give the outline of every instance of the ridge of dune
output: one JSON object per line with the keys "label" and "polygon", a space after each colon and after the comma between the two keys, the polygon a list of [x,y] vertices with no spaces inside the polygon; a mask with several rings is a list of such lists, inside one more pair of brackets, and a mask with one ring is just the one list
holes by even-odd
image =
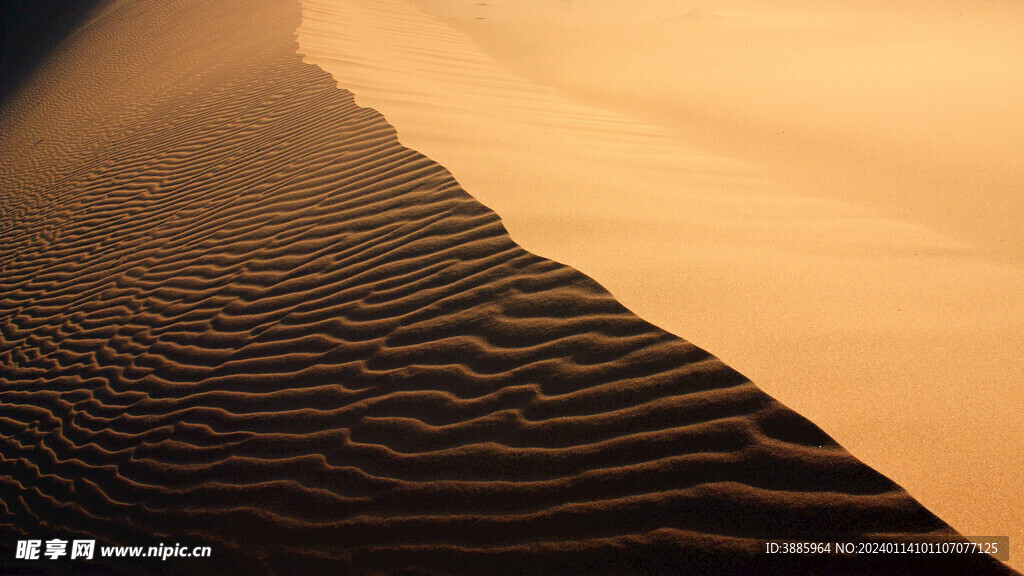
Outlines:
{"label": "ridge of dune", "polygon": [[[989,555],[934,558],[822,556],[765,558],[762,544],[770,539],[936,542],[963,538],[897,485],[857,460],[809,421],[779,403],[709,353],[636,317],[593,280],[573,269],[529,253],[512,241],[498,216],[464,191],[443,166],[400,144],[392,126],[296,53],[297,3],[275,0],[113,0],[73,37],[0,109],[0,563],[3,573],[319,574],[750,573],[806,571],[887,574],[1012,574]],[[59,561],[15,561],[12,548],[19,538],[96,538],[102,545],[149,546],[165,541],[212,546],[212,559]]]}
{"label": "ridge of dune", "polygon": [[[894,107],[870,113],[873,98],[847,106],[822,107],[814,98],[863,80],[842,102],[885,85],[920,39],[922,51],[937,41],[923,32],[947,20],[907,22],[902,7],[892,26],[863,36],[865,60],[843,43],[865,27],[862,6],[788,3],[776,12],[736,0],[677,14],[687,2],[472,2],[461,0],[304,0],[299,51],[397,127],[401,141],[443,164],[471,194],[500,215],[514,240],[533,252],[573,266],[597,280],[637,315],[716,354],[778,399],[818,425],[864,461],[892,478],[964,534],[1010,534],[1015,567],[1024,555],[1024,509],[1009,504],[1024,499],[1024,402],[1017,390],[1024,379],[1024,272],[1017,261],[989,258],[990,246],[932,224],[941,210],[958,211],[957,202],[979,204],[959,224],[995,212],[1001,223],[979,231],[989,239],[1013,222],[1013,210],[992,209],[1012,199],[1012,177],[999,198],[961,194],[952,202],[949,191],[973,176],[972,161],[989,167],[976,177],[991,183],[1001,161],[1008,176],[1019,171],[1005,157],[1014,150],[1013,116],[990,143],[977,139],[988,121],[960,134],[973,154],[929,175],[925,168],[948,157],[922,144],[915,158],[911,145],[944,126],[963,126],[986,111],[927,123],[928,114],[963,101],[984,70],[973,70],[960,89],[926,99],[919,90],[893,97]],[[942,73],[973,63],[981,52],[974,48],[945,68],[926,63],[921,75],[897,80],[900,87],[935,75],[947,89],[958,80]],[[911,95],[922,97],[903,137],[901,124],[878,122],[897,109],[915,108]],[[835,28],[839,35],[831,51],[845,56],[833,66],[821,65],[819,49]],[[843,74],[838,64],[852,62],[857,75],[845,83],[814,80],[811,73]],[[788,136],[768,135],[755,118],[789,133],[816,136],[794,149]],[[887,64],[881,57],[902,26],[912,27]],[[861,139],[875,147],[882,160],[850,152]],[[939,186],[934,195],[893,190],[930,183]],[[745,4],[744,13],[712,15],[720,4]],[[765,107],[754,106],[766,70],[781,77],[763,81]],[[970,40],[959,33],[933,59]],[[829,17],[821,22],[799,20],[805,11]],[[856,20],[833,22],[845,10],[859,13]],[[869,75],[872,57],[879,61],[881,79]],[[995,146],[1001,151],[987,160],[977,153]],[[804,164],[799,178],[787,173],[794,162]],[[836,122],[835,137],[816,129]],[[678,55],[665,41],[679,37]],[[734,115],[704,114],[708,106]],[[914,204],[927,203],[928,219]],[[787,63],[816,62],[806,69]]]}

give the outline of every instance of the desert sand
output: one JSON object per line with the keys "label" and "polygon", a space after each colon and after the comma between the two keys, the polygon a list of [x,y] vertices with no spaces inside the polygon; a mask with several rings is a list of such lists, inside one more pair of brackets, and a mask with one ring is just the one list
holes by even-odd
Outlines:
{"label": "desert sand", "polygon": [[787,2],[767,8],[750,2],[641,1],[637,2],[305,0],[299,50],[395,125],[401,141],[445,165],[468,191],[500,215],[514,240],[533,252],[570,265],[593,277],[636,314],[710,351],[817,424],[860,458],[884,472],[965,534],[1010,534],[1017,560],[1024,557],[1024,474],[1024,403],[1018,389],[1024,378],[1024,234],[1020,229],[1024,119],[1015,95],[1024,92],[1024,42],[1015,30],[1022,9],[1015,4],[920,3],[899,7],[872,4]]}
{"label": "desert sand", "polygon": [[[873,470],[813,424],[708,352],[632,313],[598,282],[569,266],[532,253],[517,244],[516,220],[486,207],[436,159],[405,146],[387,116],[358,103],[300,44],[310,21],[295,0],[114,0],[98,7],[0,106],[0,572],[55,574],[712,574],[733,573],[1012,574],[991,556],[766,556],[766,540],[962,542],[962,536],[885,474]],[[652,183],[666,160],[682,157],[668,134],[592,110],[568,117],[557,102],[534,117],[555,141],[504,141],[509,156],[531,156],[581,128],[616,135],[602,159],[635,166],[636,158],[619,156],[623,140],[650,151]],[[14,555],[17,540],[94,538],[102,545],[143,546],[178,542],[212,547],[211,559],[22,560]],[[694,182],[720,182],[706,162],[721,167],[720,176],[759,188],[761,176],[735,161],[687,150]],[[637,221],[611,220],[612,229],[635,230],[640,215],[613,209],[606,189],[580,207]],[[560,178],[567,207],[592,176],[566,164]],[[401,33],[406,22],[393,15],[360,21],[359,31],[387,22]],[[389,88],[415,96],[419,81],[411,76]],[[448,138],[479,135],[471,126],[448,126]],[[741,194],[722,200],[737,210],[753,210]],[[514,82],[545,101],[554,91]],[[493,179],[515,177],[495,163]],[[505,101],[510,110],[528,109],[518,98]],[[417,43],[433,29],[415,27]],[[547,207],[559,227],[564,213]]]}

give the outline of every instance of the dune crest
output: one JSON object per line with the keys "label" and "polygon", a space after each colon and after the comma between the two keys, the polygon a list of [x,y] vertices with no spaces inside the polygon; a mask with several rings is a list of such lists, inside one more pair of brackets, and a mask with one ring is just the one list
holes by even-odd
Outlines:
{"label": "dune crest", "polygon": [[399,143],[394,129],[376,110],[362,108],[321,69],[301,61],[293,35],[301,17],[298,4],[277,0],[120,0],[107,3],[0,112],[0,480],[0,572],[61,572],[67,564],[15,560],[13,544],[21,538],[96,538],[102,545],[149,546],[166,541],[210,545],[211,560],[96,560],[79,571],[108,574],[638,574],[794,572],[900,574],[1011,574],[1009,569],[986,554],[951,558],[817,556],[765,558],[765,539],[944,541],[962,538],[892,481],[861,463],[810,422],[779,403],[709,353],[636,317],[587,275],[525,251],[511,240],[498,216],[466,193],[444,167]]}
{"label": "dune crest", "polygon": [[[701,10],[664,21],[656,18],[682,2],[524,2],[305,0],[299,50],[397,127],[402,142],[446,166],[469,192],[500,214],[513,239],[534,253],[571,265],[596,279],[637,315],[710,351],[823,428],[860,458],[893,478],[965,533],[1011,533],[1016,558],[1024,558],[1024,510],[1006,504],[1024,499],[1024,403],[1017,391],[1024,378],[1024,274],[1018,262],[957,227],[1012,199],[1012,185],[997,199],[943,188],[923,196],[921,185],[975,174],[958,160],[931,174],[921,167],[943,159],[922,146],[916,159],[903,156],[933,130],[983,114],[928,124],[927,112],[959,102],[957,92],[919,105],[908,141],[888,142],[899,136],[888,110],[872,112],[867,99],[839,115],[815,100],[830,83],[784,77],[763,84],[775,106],[754,107],[759,94],[745,73],[764,59],[773,58],[771,71],[791,73],[801,58],[814,59],[824,32],[838,26],[848,39],[877,17],[852,4],[837,7],[790,3],[767,15],[764,9]],[[930,22],[908,23],[904,17],[872,37],[864,58],[879,58],[894,41],[906,57]],[[1008,162],[1017,117],[1009,117],[993,143],[970,138],[975,161],[991,145],[1001,149],[988,167],[1011,176],[1019,163]],[[978,230],[990,240],[1015,225],[1013,210],[993,210],[1002,223]],[[680,36],[679,25],[702,41],[673,53],[664,41]],[[965,215],[945,228],[934,226],[942,210]],[[914,108],[914,91],[893,99],[900,109]],[[856,143],[874,145],[883,158],[870,159]],[[703,51],[695,70],[683,66],[693,50]],[[977,61],[977,48],[949,66]],[[897,43],[899,26],[910,26],[915,33]],[[843,73],[820,62],[811,72]],[[902,63],[894,62],[882,70],[892,76]],[[859,52],[837,47],[850,61]],[[820,15],[798,26],[797,16]],[[787,95],[803,105],[783,106]],[[977,205],[964,213],[956,203]],[[998,172],[977,173],[990,181]],[[952,46],[970,40],[959,34]],[[859,14],[843,21],[844,10]]]}

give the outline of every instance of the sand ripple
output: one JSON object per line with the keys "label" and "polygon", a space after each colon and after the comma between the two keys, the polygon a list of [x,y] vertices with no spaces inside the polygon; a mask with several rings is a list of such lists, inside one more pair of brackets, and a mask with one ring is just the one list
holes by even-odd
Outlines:
{"label": "sand ripple", "polygon": [[[764,539],[940,538],[954,533],[892,482],[858,462],[810,423],[779,404],[709,354],[635,317],[584,274],[525,252],[510,240],[497,216],[464,192],[443,167],[400,145],[383,116],[357,105],[325,73],[296,56],[292,35],[300,13],[292,3],[240,0],[213,5],[200,2],[114,2],[31,86],[4,106],[0,202],[0,534],[4,567],[16,538],[90,536],[107,543],[142,545],[180,541],[211,544],[216,556],[207,562],[134,561],[105,567],[113,572],[310,573],[716,573],[765,570]],[[820,568],[859,570],[870,561],[833,557],[807,561]],[[907,567],[887,559],[872,572],[905,573]],[[975,558],[971,570],[1000,572],[988,558]],[[930,573],[966,568],[946,560]],[[780,558],[774,568],[794,568],[799,561]]]}

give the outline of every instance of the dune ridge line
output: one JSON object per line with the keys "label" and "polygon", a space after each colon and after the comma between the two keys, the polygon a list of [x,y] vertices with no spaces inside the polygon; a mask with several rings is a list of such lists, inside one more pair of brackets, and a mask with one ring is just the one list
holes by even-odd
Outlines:
{"label": "dune ridge line", "polygon": [[161,563],[102,560],[81,568],[109,573],[284,574],[758,573],[809,569],[842,573],[1012,574],[988,555],[935,559],[765,556],[761,546],[768,539],[959,540],[959,535],[888,479],[859,462],[811,423],[776,401],[706,352],[636,317],[593,280],[566,266],[530,254],[511,241],[498,216],[466,193],[442,166],[399,144],[394,130],[377,111],[360,107],[323,70],[300,61],[293,35],[301,14],[294,1],[119,1],[106,4],[0,111],[0,481],[0,570],[62,571],[63,565],[17,561],[11,548],[19,538],[84,537],[122,546],[175,540],[212,546],[212,559]]}

